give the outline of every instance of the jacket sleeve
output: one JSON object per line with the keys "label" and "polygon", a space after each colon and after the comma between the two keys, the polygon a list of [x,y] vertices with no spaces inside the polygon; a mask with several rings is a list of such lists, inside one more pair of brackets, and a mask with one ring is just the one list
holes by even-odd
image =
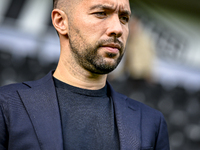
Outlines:
{"label": "jacket sleeve", "polygon": [[5,120],[4,114],[3,113],[3,109],[1,105],[0,106],[0,150],[6,150],[8,145],[8,134],[6,125]]}
{"label": "jacket sleeve", "polygon": [[169,144],[169,140],[168,133],[167,124],[165,120],[163,115],[162,114],[161,112],[160,122],[158,134],[156,143],[155,150],[170,150]]}

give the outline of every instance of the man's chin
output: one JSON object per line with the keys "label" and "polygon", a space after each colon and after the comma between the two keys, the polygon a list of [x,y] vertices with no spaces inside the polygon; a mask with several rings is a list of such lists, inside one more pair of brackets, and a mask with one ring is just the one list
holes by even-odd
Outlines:
{"label": "man's chin", "polygon": [[96,66],[95,67],[95,72],[99,74],[107,74],[113,71],[117,66],[117,64],[116,63],[112,64],[108,63],[109,64],[103,64]]}
{"label": "man's chin", "polygon": [[102,69],[100,70],[99,68],[97,71],[96,69],[93,73],[97,74],[102,75],[108,74],[114,70],[115,69]]}
{"label": "man's chin", "polygon": [[121,60],[121,56],[120,59],[117,55],[115,58],[105,57],[100,56],[89,60],[90,64],[93,64],[90,66],[94,66],[90,68],[92,70],[89,70],[93,73],[100,74],[107,74],[113,71],[118,65]]}

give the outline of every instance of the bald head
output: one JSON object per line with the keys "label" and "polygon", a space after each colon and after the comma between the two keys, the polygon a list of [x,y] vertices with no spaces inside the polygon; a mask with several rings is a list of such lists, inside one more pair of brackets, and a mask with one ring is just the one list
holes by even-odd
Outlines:
{"label": "bald head", "polygon": [[76,2],[80,2],[82,0],[53,0],[53,7],[54,9],[59,8],[65,7],[72,6],[72,4],[79,4]]}
{"label": "bald head", "polygon": [[53,0],[53,7],[54,9],[57,8],[57,4],[59,0]]}
{"label": "bald head", "polygon": [[59,8],[60,10],[60,8],[68,6],[68,4],[70,4],[74,1],[72,0],[53,0],[53,7],[54,9]]}
{"label": "bald head", "polygon": [[[52,22],[56,30],[60,32],[57,33],[61,33],[61,30],[59,30],[63,27],[59,26],[62,24],[59,25],[60,21],[63,21],[63,22],[66,26],[69,22],[69,21],[73,20],[74,16],[73,13],[75,9],[82,0],[53,0],[53,5],[52,18]],[[67,22],[64,22],[66,21],[67,19]]]}

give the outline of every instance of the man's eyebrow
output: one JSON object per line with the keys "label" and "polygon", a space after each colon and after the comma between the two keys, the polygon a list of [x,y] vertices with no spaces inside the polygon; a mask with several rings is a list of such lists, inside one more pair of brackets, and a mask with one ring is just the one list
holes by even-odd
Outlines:
{"label": "man's eyebrow", "polygon": [[[113,10],[116,8],[112,7],[113,6],[98,4],[100,5],[95,5],[90,8],[90,10],[98,9],[109,10]],[[122,10],[120,14],[122,14],[126,15],[131,16],[131,12],[127,10]]]}
{"label": "man's eyebrow", "polygon": [[106,5],[98,4],[100,5],[95,5],[90,8],[90,10],[93,10],[98,8],[103,9],[115,9],[111,6]]}
{"label": "man's eyebrow", "polygon": [[120,14],[129,16],[130,18],[131,16],[131,12],[127,10],[123,10]]}

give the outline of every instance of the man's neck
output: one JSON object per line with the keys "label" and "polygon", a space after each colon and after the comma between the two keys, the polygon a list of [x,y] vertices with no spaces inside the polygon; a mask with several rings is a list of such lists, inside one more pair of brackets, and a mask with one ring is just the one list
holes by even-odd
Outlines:
{"label": "man's neck", "polygon": [[72,67],[71,65],[64,63],[60,61],[53,75],[53,76],[61,81],[73,86],[85,89],[93,90],[97,90],[102,88],[105,86],[106,82],[107,75],[100,75],[94,74],[88,71],[83,69],[84,68]]}

